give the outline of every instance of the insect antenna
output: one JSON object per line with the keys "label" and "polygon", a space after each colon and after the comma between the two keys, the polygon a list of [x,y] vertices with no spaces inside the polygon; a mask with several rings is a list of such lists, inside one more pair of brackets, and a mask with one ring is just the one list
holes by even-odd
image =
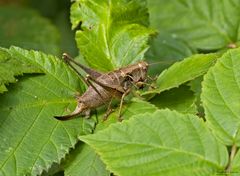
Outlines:
{"label": "insect antenna", "polygon": [[[82,76],[82,74],[68,61],[70,61],[70,57],[65,53],[64,53],[62,58],[64,59],[64,60],[67,64],[68,65],[74,70],[85,84],[89,86],[88,82],[86,81],[84,76]],[[75,63],[75,62],[76,61],[72,62]]]}
{"label": "insect antenna", "polygon": [[71,62],[78,66],[88,74],[92,76],[92,77],[96,79],[98,77],[102,75],[101,73],[87,67],[77,62],[66,53],[63,53],[63,58],[65,62],[69,63]]}
{"label": "insect antenna", "polygon": [[164,64],[171,64],[177,61],[173,60],[170,60],[172,61],[161,61],[150,63],[148,64],[150,65],[162,64],[160,63]]}

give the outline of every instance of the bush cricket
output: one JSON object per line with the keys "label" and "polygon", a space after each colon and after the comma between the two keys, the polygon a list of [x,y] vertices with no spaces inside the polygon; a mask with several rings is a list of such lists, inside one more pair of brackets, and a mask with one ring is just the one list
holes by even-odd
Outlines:
{"label": "bush cricket", "polygon": [[[120,104],[118,117],[120,121],[121,115],[121,111],[123,102],[126,95],[128,95],[133,87],[142,88],[146,81],[147,77],[148,63],[144,61],[141,61],[135,64],[120,68],[121,69],[114,70],[106,73],[102,73],[87,67],[77,62],[65,53],[64,52],[63,57],[64,61],[73,69],[88,86],[88,89],[80,96],[76,96],[77,101],[77,105],[75,109],[71,114],[62,116],[55,116],[56,119],[61,120],[67,120],[72,118],[80,114],[85,113],[86,117],[89,117],[91,109],[95,109],[103,105],[107,105],[107,110],[104,116],[105,119],[112,111],[111,107],[111,103],[114,98],[120,100]],[[85,79],[72,64],[74,64],[78,66],[88,74]]]}

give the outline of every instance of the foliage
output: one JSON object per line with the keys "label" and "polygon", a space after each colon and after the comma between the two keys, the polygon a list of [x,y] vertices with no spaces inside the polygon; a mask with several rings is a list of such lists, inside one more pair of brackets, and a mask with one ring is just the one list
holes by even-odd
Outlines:
{"label": "foliage", "polygon": [[[186,82],[194,79],[206,73],[211,66],[213,66],[216,60],[219,56],[220,55],[213,53],[215,54],[204,54],[206,55],[200,54],[194,55],[188,58],[185,58],[182,62],[178,62],[173,65],[168,69],[164,70],[159,76],[156,83],[158,87],[152,91],[146,92],[143,94],[154,93],[160,93],[166,90],[177,87],[182,84]],[[185,73],[187,72],[188,74]],[[179,75],[177,76],[174,75]]]}
{"label": "foliage", "polygon": [[[238,27],[239,23],[239,9],[240,5],[238,0],[221,1],[213,0],[202,0],[197,2],[194,0],[171,0],[167,1],[161,0],[148,0],[150,12],[152,16],[150,20],[152,25],[159,29],[161,31],[169,32],[175,37],[185,41],[190,44],[194,48],[202,50],[216,50],[224,48],[233,43],[238,42],[239,38],[239,31]],[[162,15],[158,15],[160,11]]]}
{"label": "foliage", "polygon": [[143,59],[144,54],[148,47],[147,43],[149,35],[155,32],[147,27],[148,15],[146,5],[146,1],[137,0],[127,1],[123,0],[115,1],[110,1],[104,0],[102,1],[77,1],[72,5],[71,12],[71,16],[72,28],[76,28],[79,24],[81,29],[76,32],[76,40],[81,53],[83,54],[87,63],[94,68],[104,70],[111,70]]}
{"label": "foliage", "polygon": [[214,67],[210,69],[208,73],[204,76],[203,87],[202,99],[204,107],[206,114],[206,118],[208,123],[210,127],[216,135],[222,140],[224,144],[229,145],[240,145],[240,138],[239,134],[240,120],[239,122],[240,117],[238,108],[240,104],[239,100],[240,94],[240,74],[239,70],[240,62],[239,58],[240,54],[240,49],[235,49],[223,55],[221,59],[217,63]]}
{"label": "foliage", "polygon": [[0,132],[1,137],[0,150],[1,175],[24,175],[28,173],[35,175],[41,174],[42,171],[48,169],[53,162],[59,163],[61,160],[77,142],[77,136],[81,134],[91,133],[94,126],[94,120],[87,120],[83,119],[75,120],[64,123],[54,120],[52,115],[61,114],[68,108],[75,104],[73,97],[76,91],[84,91],[76,74],[71,70],[67,69],[66,65],[56,57],[37,52],[23,50],[18,48],[12,47],[9,52],[22,60],[28,60],[34,64],[39,66],[42,71],[47,74],[32,77],[28,76],[24,78],[17,84],[10,87],[10,91],[0,98],[1,103],[0,108],[1,117],[0,121],[1,125]]}
{"label": "foliage", "polygon": [[191,175],[194,173],[196,175],[209,175],[212,173],[223,171],[228,159],[226,147],[218,142],[204,124],[203,121],[192,115],[185,115],[169,110],[159,110],[152,113],[145,113],[134,117],[128,121],[123,122],[121,126],[116,123],[108,128],[93,135],[85,136],[79,138],[89,144],[97,151],[109,168],[111,170],[118,175],[124,175],[128,176],[135,175]]}
{"label": "foliage", "polygon": [[18,81],[14,76],[22,75],[24,73],[41,73],[41,70],[38,68],[33,66],[27,62],[25,62],[8,52],[6,49],[0,48],[0,69],[1,73],[0,80],[0,93],[7,91],[6,84],[13,83]]}
{"label": "foliage", "polygon": [[[135,91],[124,100],[122,115],[124,120],[120,123],[117,119],[119,103],[117,101],[115,112],[111,113],[107,120],[103,122],[103,117],[106,107],[98,108],[92,114],[90,119],[80,117],[67,121],[57,121],[53,116],[65,114],[73,110],[76,105],[75,95],[84,93],[86,87],[77,74],[58,57],[60,52],[68,48],[59,42],[65,40],[66,36],[73,36],[69,29],[62,27],[68,22],[59,23],[59,17],[55,18],[48,8],[39,10],[45,17],[32,9],[40,1],[32,2],[32,6],[24,7],[17,5],[0,5],[0,19],[1,23],[0,32],[0,115],[0,175],[6,176],[11,175],[65,175],[108,176],[113,174],[118,176],[139,175],[149,176],[160,175],[167,176],[184,175],[188,176],[239,175],[240,171],[240,153],[238,149],[240,145],[240,70],[239,27],[239,0],[220,1],[216,0],[204,0],[200,1],[186,0],[76,0],[69,7],[65,5],[66,14],[70,11],[71,28],[75,30],[75,38],[79,52],[77,59],[95,69],[105,71],[116,69],[146,59],[149,63],[150,74],[157,75],[156,80],[151,82],[143,91]],[[52,7],[57,6],[58,1],[42,1]],[[27,6],[29,0],[23,0],[15,3]],[[75,46],[69,46],[69,51],[74,53]],[[69,39],[66,43],[71,44],[75,43]],[[152,66],[150,62],[159,62]],[[138,94],[138,98],[133,96]]]}
{"label": "foliage", "polygon": [[0,6],[0,19],[1,23],[0,34],[0,46],[4,47],[8,47],[12,45],[20,46],[27,49],[37,49],[49,53],[57,55],[60,51],[59,33],[56,28],[56,27],[51,24],[48,20],[42,17],[36,12],[30,9],[12,5],[13,6],[9,6]]}

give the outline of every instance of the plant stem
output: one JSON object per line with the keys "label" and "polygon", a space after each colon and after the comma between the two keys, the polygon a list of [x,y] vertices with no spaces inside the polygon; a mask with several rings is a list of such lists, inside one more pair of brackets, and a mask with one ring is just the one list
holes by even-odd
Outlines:
{"label": "plant stem", "polygon": [[230,173],[232,168],[232,162],[235,156],[237,151],[237,147],[236,144],[234,144],[231,149],[230,156],[229,157],[229,161],[227,166],[225,170],[226,170],[226,173]]}

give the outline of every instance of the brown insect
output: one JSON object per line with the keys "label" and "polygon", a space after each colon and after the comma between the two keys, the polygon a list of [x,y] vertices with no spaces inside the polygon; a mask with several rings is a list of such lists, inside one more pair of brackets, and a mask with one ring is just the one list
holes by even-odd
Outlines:
{"label": "brown insect", "polygon": [[[120,104],[119,115],[119,120],[121,116],[121,111],[124,98],[131,91],[133,86],[138,88],[142,88],[145,83],[147,79],[147,75],[148,65],[146,61],[141,61],[135,64],[125,67],[106,73],[101,73],[89,68],[82,65],[78,63],[66,54],[63,54],[63,58],[68,65],[78,73],[81,78],[88,86],[88,88],[84,94],[76,97],[77,101],[77,106],[71,114],[63,116],[56,116],[54,117],[60,120],[67,120],[72,118],[80,114],[85,113],[89,118],[91,109],[95,109],[100,106],[108,104],[108,108],[104,116],[106,118],[112,111],[111,107],[111,103],[114,98],[121,100]],[[71,63],[75,64],[85,71],[88,74],[85,79],[75,68]]]}

